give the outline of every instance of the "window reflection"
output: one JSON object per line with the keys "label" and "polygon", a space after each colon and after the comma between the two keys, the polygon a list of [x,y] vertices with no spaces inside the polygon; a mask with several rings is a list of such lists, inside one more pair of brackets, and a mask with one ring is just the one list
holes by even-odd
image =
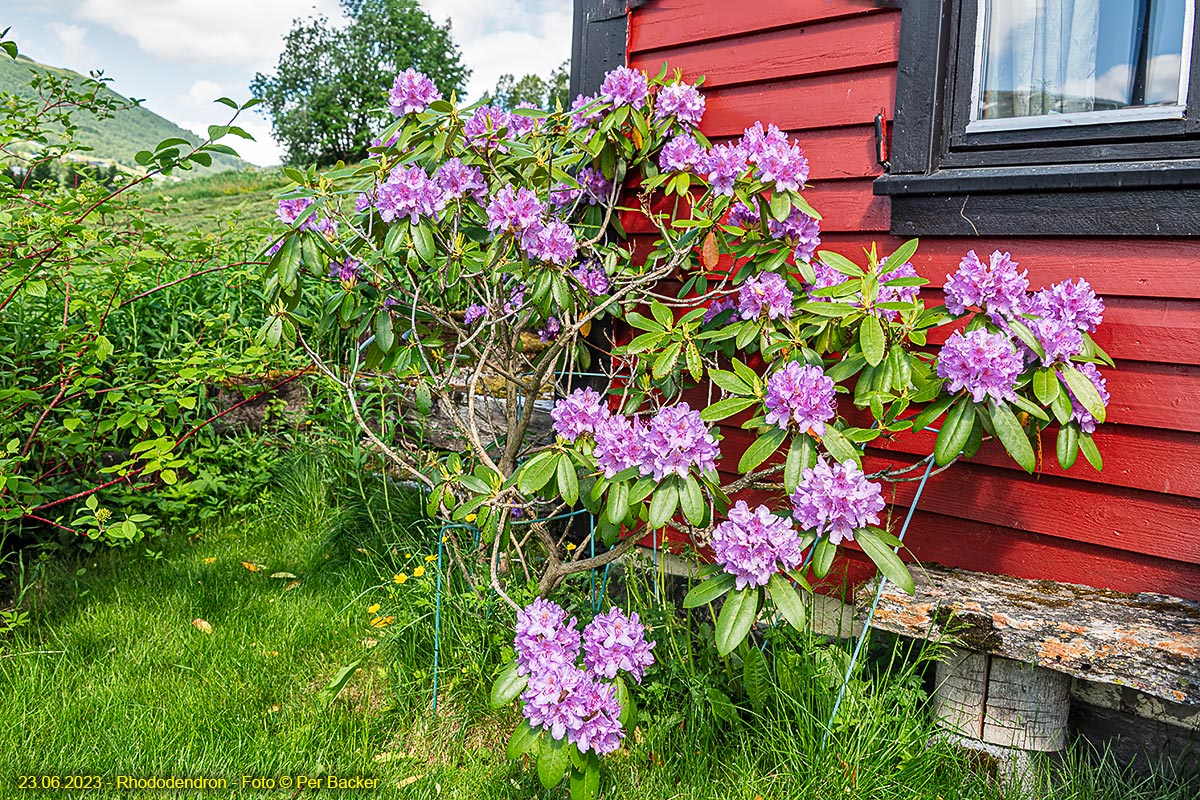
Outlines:
{"label": "window reflection", "polygon": [[1186,0],[981,0],[982,48],[977,119],[989,119],[1051,115],[1180,103],[1180,80],[1185,41]]}

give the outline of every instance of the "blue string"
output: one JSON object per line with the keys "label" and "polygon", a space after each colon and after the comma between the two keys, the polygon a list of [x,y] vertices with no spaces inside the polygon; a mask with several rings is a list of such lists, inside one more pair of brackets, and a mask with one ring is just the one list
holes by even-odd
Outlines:
{"label": "blue string", "polygon": [[[822,738],[821,751],[825,749],[834,722],[862,649],[871,627],[886,579],[881,573],[871,606],[840,688]],[[930,456],[924,473],[908,510],[898,538],[902,542],[932,470],[934,463],[934,458]],[[898,552],[899,547],[895,547],[893,552]]]}

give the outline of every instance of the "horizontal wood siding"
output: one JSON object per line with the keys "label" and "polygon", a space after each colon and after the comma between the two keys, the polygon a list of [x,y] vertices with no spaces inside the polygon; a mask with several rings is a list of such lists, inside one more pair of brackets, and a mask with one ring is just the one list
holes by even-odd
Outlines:
{"label": "horizontal wood siding", "polygon": [[[1064,236],[1060,238],[926,238],[912,264],[938,287],[967,251],[1010,251],[1036,287],[1084,275],[1106,300],[1106,319],[1095,339],[1117,360],[1117,369],[1105,371],[1112,397],[1109,422],[1095,434],[1107,467],[1097,473],[1082,459],[1068,472],[1057,467],[1053,430],[1044,435],[1038,473],[1027,477],[996,445],[986,443],[977,457],[929,480],[907,538],[917,560],[1035,579],[1052,579],[1126,591],[1157,591],[1200,600],[1200,306],[1200,247],[1182,240],[1112,239]],[[900,15],[872,0],[652,0],[630,12],[629,62],[654,75],[664,63],[690,81],[704,76],[708,109],[701,129],[713,140],[731,139],[757,120],[775,123],[799,140],[810,160],[811,180],[806,195],[823,216],[823,247],[857,257],[874,241],[885,253],[902,242],[889,234],[889,199],[872,194],[872,180],[883,172],[877,163],[873,119],[882,111],[890,124],[895,98]],[[933,435],[921,432],[879,443],[867,453],[868,469],[909,464],[932,448]],[[751,440],[735,421],[724,428],[724,463],[732,466]],[[872,569],[852,546],[842,566],[851,580],[865,578]],[[909,482],[895,487],[895,531],[916,488]],[[924,291],[931,304],[942,300],[939,287]],[[654,233],[631,219],[632,234]]]}

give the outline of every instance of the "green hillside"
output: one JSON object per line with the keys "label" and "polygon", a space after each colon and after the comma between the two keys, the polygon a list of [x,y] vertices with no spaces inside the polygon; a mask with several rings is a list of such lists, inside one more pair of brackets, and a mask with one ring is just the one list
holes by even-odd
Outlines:
{"label": "green hillside", "polygon": [[[139,150],[150,149],[166,138],[177,137],[199,144],[201,138],[143,107],[134,107],[121,112],[111,119],[101,122],[81,113],[77,119],[80,129],[77,137],[81,144],[93,148],[91,155],[99,159],[111,161],[128,168],[139,170],[133,157]],[[0,91],[27,97],[35,96],[29,85],[30,70],[47,71],[84,80],[78,73],[40,64],[20,55],[16,61],[6,57],[0,58]],[[248,163],[234,157],[218,154],[214,156],[212,171],[254,168]],[[124,99],[120,94],[112,93],[116,97]]]}

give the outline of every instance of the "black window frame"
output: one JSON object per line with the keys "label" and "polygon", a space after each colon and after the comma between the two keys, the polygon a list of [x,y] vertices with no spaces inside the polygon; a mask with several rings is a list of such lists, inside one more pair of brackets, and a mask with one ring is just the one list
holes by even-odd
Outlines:
{"label": "black window frame", "polygon": [[973,95],[978,0],[893,0],[884,4],[902,9],[898,79],[888,172],[874,182],[874,194],[891,196],[891,232],[898,235],[1019,235],[1200,236],[1200,8],[1194,33],[1185,117],[966,133]]}

